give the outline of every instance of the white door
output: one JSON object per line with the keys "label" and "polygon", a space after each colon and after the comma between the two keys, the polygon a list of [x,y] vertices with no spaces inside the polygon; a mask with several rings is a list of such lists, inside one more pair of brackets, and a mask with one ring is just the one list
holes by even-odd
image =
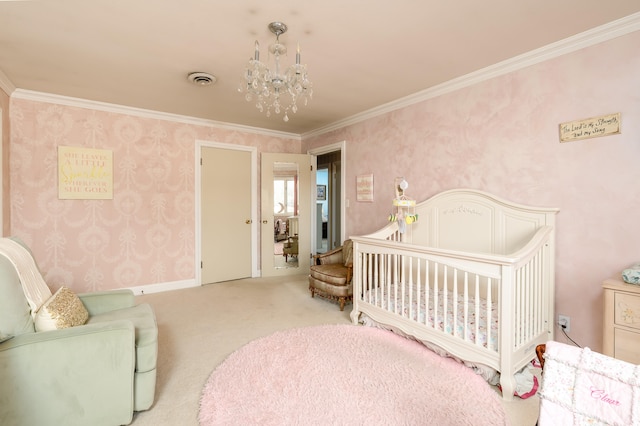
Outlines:
{"label": "white door", "polygon": [[251,228],[251,153],[247,151],[207,147],[201,147],[201,284],[205,284],[251,277],[252,273]]}
{"label": "white door", "polygon": [[[304,154],[288,154],[262,153],[261,172],[261,268],[263,277],[302,274],[307,274],[310,266],[311,222],[311,156]],[[282,252],[282,245],[289,242],[297,245],[297,254],[285,256]],[[284,236],[277,226],[277,222],[285,226]]]}

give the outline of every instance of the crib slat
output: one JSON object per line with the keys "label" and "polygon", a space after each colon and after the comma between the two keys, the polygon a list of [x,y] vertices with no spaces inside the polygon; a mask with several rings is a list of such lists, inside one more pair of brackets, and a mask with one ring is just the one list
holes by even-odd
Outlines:
{"label": "crib slat", "polygon": [[444,272],[443,282],[442,285],[443,303],[442,307],[443,327],[443,331],[446,332],[448,328],[449,316],[448,295],[448,291],[446,291],[448,287],[448,267],[445,265],[443,266]]}
{"label": "crib slat", "polygon": [[421,274],[422,266],[422,261],[419,259],[417,259],[416,278],[416,304],[417,310],[415,319],[417,322],[421,318],[422,298],[421,299],[422,291],[422,278]]}
{"label": "crib slat", "polygon": [[[514,318],[516,321],[522,317],[523,304],[521,291],[522,275],[522,269],[519,269],[516,274],[514,290],[516,299],[516,302],[514,312]],[[515,330],[514,347],[517,347],[521,339],[521,335],[522,331],[521,327],[517,327]]]}
{"label": "crib slat", "polygon": [[399,260],[400,262],[401,274],[400,283],[399,281],[401,297],[400,298],[401,304],[399,312],[402,316],[404,316],[406,305],[406,294],[407,276],[406,263],[406,259],[404,255],[402,255]]}
{"label": "crib slat", "polygon": [[387,297],[386,304],[387,307],[390,311],[391,301],[391,297],[390,290],[391,292],[392,272],[392,266],[391,264],[392,260],[392,256],[386,255],[387,267],[386,272],[387,276],[386,283],[386,299]]}
{"label": "crib slat", "polygon": [[[487,311],[485,316],[487,323],[487,348],[493,350],[493,346],[491,342],[491,326],[493,322],[493,315],[490,314],[493,310],[493,293],[490,291],[493,287],[491,280],[491,278],[487,278]],[[478,337],[481,334],[476,334],[476,344],[478,344]]]}
{"label": "crib slat", "polygon": [[[464,320],[464,324],[469,324],[469,293],[468,289],[469,281],[469,275],[467,271],[465,271],[464,278],[464,303],[463,301],[464,308],[464,312],[463,316]],[[465,326],[464,331],[464,340],[470,340],[469,332],[469,328]]]}
{"label": "crib slat", "polygon": [[438,298],[438,273],[439,265],[436,261],[434,267],[433,291],[433,297],[432,306],[434,314],[433,315],[433,327],[437,329],[438,307],[439,303]]}
{"label": "crib slat", "polygon": [[[476,274],[476,280],[475,297],[473,302],[474,306],[475,317],[480,319],[480,276]],[[478,336],[480,332],[480,321],[475,320],[475,341],[478,342]]]}
{"label": "crib slat", "polygon": [[411,320],[415,319],[414,314],[414,293],[413,270],[413,262],[414,258],[410,256],[409,263],[409,317]]}
{"label": "crib slat", "polygon": [[[527,319],[532,318],[533,298],[533,273],[532,266],[531,262],[526,265],[525,269],[526,281],[525,285],[526,289],[525,310],[525,318]],[[533,335],[532,321],[524,322],[525,326],[526,334],[523,338],[523,342],[530,339]]]}
{"label": "crib slat", "polygon": [[431,276],[430,271],[431,261],[426,260],[425,283],[425,318],[424,322],[426,326],[431,326],[430,321],[430,316],[429,314],[430,308],[429,304],[431,299],[430,295],[431,289]]}
{"label": "crib slat", "polygon": [[453,268],[454,273],[452,285],[453,285],[452,307],[453,311],[453,322],[452,327],[453,333],[455,336],[458,325],[459,306],[458,301],[458,268]]}

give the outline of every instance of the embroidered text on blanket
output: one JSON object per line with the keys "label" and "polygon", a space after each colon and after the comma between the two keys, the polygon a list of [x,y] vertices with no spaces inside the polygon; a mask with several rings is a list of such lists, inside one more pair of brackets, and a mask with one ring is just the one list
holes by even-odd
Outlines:
{"label": "embroidered text on blanket", "polygon": [[619,401],[612,398],[607,394],[605,390],[601,389],[598,389],[594,387],[591,387],[591,397],[600,401],[613,405],[618,406],[622,404]]}

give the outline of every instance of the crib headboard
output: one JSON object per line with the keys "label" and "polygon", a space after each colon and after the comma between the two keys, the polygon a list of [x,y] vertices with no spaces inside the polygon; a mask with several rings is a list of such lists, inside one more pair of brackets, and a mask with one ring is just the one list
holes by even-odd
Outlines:
{"label": "crib headboard", "polygon": [[419,216],[419,221],[408,227],[406,242],[424,246],[478,253],[505,255],[512,253],[523,247],[541,226],[555,226],[555,219],[558,209],[526,206],[510,202],[484,192],[470,189],[455,189],[440,193],[416,205],[416,212]]}

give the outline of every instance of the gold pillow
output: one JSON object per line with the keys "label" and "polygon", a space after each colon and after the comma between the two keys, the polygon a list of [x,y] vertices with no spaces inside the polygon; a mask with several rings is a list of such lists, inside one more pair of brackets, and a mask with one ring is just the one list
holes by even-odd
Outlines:
{"label": "gold pillow", "polygon": [[46,331],[71,327],[84,324],[88,321],[88,312],[82,302],[75,293],[66,287],[62,287],[45,302],[37,312],[35,319],[35,323],[36,331]]}

